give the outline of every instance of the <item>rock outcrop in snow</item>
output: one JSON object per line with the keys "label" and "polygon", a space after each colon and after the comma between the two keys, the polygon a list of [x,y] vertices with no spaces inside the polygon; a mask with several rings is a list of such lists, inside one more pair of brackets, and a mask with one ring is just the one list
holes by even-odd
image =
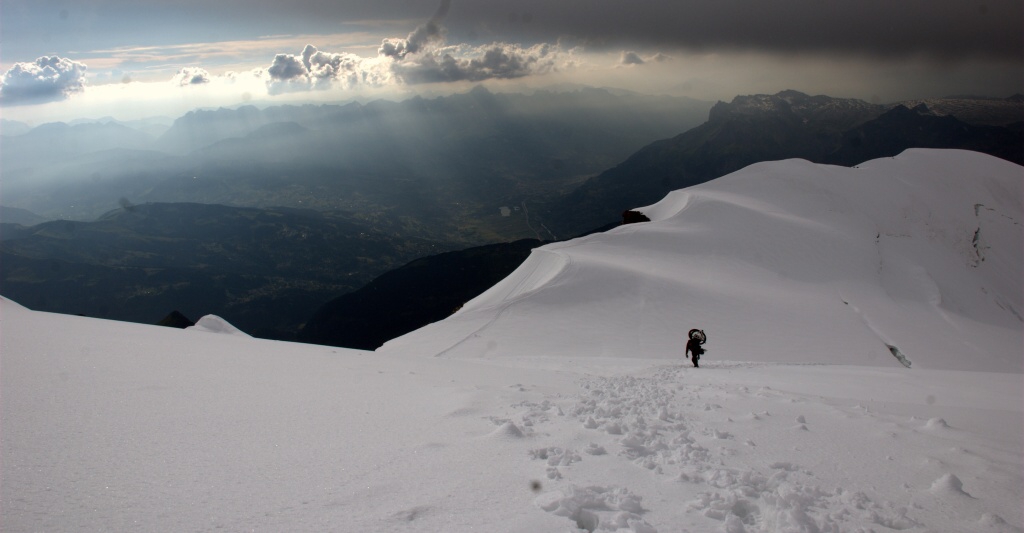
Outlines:
{"label": "rock outcrop in snow", "polygon": [[[538,248],[517,271],[446,320],[386,343],[380,350],[467,357],[513,354],[681,358],[687,328],[699,327],[709,332],[708,359],[897,366],[912,361],[914,368],[1021,371],[1022,315],[1022,187],[1024,168],[974,151],[910,150],[897,157],[870,161],[853,168],[818,165],[800,159],[757,164],[711,182],[668,194],[660,203],[638,209],[653,222],[619,227],[611,231]],[[898,360],[889,346],[898,348],[905,361]]]}

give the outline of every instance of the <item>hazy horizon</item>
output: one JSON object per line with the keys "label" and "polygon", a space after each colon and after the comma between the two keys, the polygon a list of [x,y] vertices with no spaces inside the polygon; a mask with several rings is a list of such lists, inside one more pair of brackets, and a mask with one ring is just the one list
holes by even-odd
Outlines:
{"label": "hazy horizon", "polygon": [[847,5],[804,0],[760,4],[739,0],[709,4],[650,2],[628,5],[613,2],[548,4],[534,1],[461,3],[457,0],[362,2],[302,0],[285,4],[236,0],[211,4],[196,2],[37,2],[9,0],[0,7],[3,45],[0,115],[32,124],[109,116],[124,120],[153,116],[177,116],[193,108],[320,101],[325,102],[450,94],[480,83],[497,92],[581,85],[726,102],[740,94],[773,93],[788,89],[880,103],[963,94],[1002,98],[1024,91],[1021,26],[1024,3],[1018,0],[946,5],[923,2],[888,3],[879,0]]}

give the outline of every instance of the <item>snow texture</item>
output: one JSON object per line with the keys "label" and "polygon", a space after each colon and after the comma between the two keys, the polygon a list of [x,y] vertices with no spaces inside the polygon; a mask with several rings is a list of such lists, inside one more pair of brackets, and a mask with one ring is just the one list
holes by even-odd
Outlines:
{"label": "snow texture", "polygon": [[[2,453],[0,522],[7,531],[296,531],[885,532],[1022,532],[1020,497],[1024,492],[1020,225],[1022,168],[966,152],[913,151],[851,170],[792,161],[758,165],[701,187],[680,191],[643,210],[655,221],[540,249],[520,270],[446,320],[394,341],[376,353],[219,335],[37,312],[0,298],[0,449]],[[706,329],[710,351],[696,370],[681,355],[689,327]],[[914,365],[903,366],[886,345],[897,347]],[[976,254],[973,236],[979,229],[984,244]]]}
{"label": "snow texture", "polygon": [[185,328],[186,330],[197,331],[228,335],[244,337],[251,337],[243,332],[219,316],[210,314],[212,315],[206,315],[199,319],[195,325]]}
{"label": "snow texture", "polygon": [[817,165],[800,159],[758,164],[705,184],[673,192],[658,204],[638,209],[653,220],[537,249],[517,271],[446,320],[386,343],[379,351],[466,357],[542,354],[565,357],[620,357],[679,358],[688,328],[703,328],[709,335],[707,359],[802,363],[839,362],[855,365],[1022,372],[1022,293],[1022,167],[992,157],[965,151],[909,150],[898,157],[871,161],[854,168]]}

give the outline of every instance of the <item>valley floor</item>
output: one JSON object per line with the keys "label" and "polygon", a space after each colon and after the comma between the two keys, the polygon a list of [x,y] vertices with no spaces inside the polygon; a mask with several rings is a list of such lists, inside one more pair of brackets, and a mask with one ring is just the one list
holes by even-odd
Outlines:
{"label": "valley floor", "polygon": [[600,357],[571,359],[543,354],[495,359],[463,359],[379,354],[33,312],[4,299],[0,303],[0,403],[2,407],[0,521],[6,531],[118,530],[123,531],[571,531],[696,532],[815,531],[1020,532],[1024,524],[1019,501],[1024,491],[1024,398],[1021,374],[826,365],[797,365],[719,361],[711,351],[698,370],[683,360]]}

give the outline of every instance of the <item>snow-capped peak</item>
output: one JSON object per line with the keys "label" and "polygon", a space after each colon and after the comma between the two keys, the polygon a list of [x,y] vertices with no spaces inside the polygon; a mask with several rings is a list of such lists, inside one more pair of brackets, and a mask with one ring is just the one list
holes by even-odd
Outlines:
{"label": "snow-capped peak", "polygon": [[897,157],[870,161],[851,169],[792,160],[756,164],[706,184],[673,192],[656,204],[638,209],[653,221],[539,248],[516,272],[447,319],[385,344],[379,351],[412,351],[426,354],[474,357],[528,353],[572,357],[605,356],[659,358],[681,358],[687,329],[698,326],[708,332],[709,358],[747,361],[825,363],[1021,372],[1022,303],[1022,167],[992,157],[967,151],[910,150]]}

